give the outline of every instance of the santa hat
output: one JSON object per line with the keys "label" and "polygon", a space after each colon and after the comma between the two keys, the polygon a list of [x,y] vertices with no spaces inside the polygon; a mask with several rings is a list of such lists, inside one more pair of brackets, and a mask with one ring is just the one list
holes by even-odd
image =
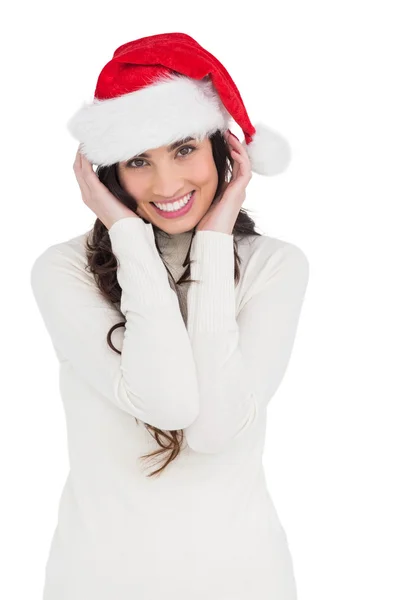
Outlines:
{"label": "santa hat", "polygon": [[282,135],[261,123],[252,125],[237,87],[224,66],[209,52],[188,35],[183,33],[166,33],[144,37],[124,44],[116,49],[111,60],[103,67],[97,81],[93,102],[84,103],[68,122],[67,127],[72,136],[81,142],[80,151],[95,165],[108,165],[129,159],[147,150],[172,143],[190,136],[201,140],[218,130],[228,131],[232,117],[244,132],[243,144],[250,159],[253,171],[261,175],[276,175],[285,170],[291,159],[290,147]]}

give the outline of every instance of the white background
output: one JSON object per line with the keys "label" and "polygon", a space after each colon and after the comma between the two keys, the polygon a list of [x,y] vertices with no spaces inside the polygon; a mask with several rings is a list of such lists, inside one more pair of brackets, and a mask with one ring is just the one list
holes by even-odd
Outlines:
{"label": "white background", "polygon": [[[96,216],[83,204],[72,168],[78,144],[66,130],[66,120],[93,94],[99,72],[120,44],[148,35],[178,31],[191,35],[223,63],[237,84],[252,122],[260,120],[281,132],[289,141],[294,155],[289,170],[277,177],[252,176],[245,203],[260,232],[295,243],[303,249],[310,261],[310,280],[288,372],[269,406],[265,465],[269,489],[285,529],[293,557],[300,600],[400,599],[399,382],[399,219],[400,99],[399,86],[399,19],[395,15],[396,2],[317,1],[177,2],[81,2],[20,2],[3,9],[1,47],[2,116],[1,137],[2,350],[3,356],[0,431],[1,481],[1,559],[0,598],[41,600],[45,563],[57,516],[58,502],[68,469],[66,430],[58,385],[58,363],[30,290],[29,279],[33,259],[47,247],[89,230]],[[231,128],[242,141],[240,128]]]}

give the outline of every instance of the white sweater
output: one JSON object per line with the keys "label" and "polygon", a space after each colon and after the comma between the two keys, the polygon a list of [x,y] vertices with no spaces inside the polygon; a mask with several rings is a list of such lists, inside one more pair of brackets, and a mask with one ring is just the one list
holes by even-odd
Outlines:
{"label": "white sweater", "polygon": [[[266,408],[282,380],[290,358],[309,275],[309,262],[298,246],[266,235],[239,239],[241,280],[235,288],[233,235],[210,231],[197,231],[191,247],[191,278],[200,282],[180,285],[176,293],[155,245],[153,226],[139,218],[122,218],[109,229],[112,249],[118,260],[117,278],[122,290],[121,309],[127,323],[113,331],[111,341],[121,354],[108,347],[106,336],[111,326],[124,320],[116,306],[104,299],[86,265],[84,243],[88,233],[49,247],[34,261],[30,277],[33,293],[60,364],[60,391],[66,416],[70,468],[60,499],[58,518],[47,562],[43,600],[274,600],[296,600],[296,585],[287,539],[267,489],[262,461],[266,429]],[[167,453],[147,463],[139,457],[160,448],[143,423],[165,430],[184,430],[185,440],[180,454],[156,477],[145,477],[166,461]],[[186,231],[167,240],[157,234],[164,258],[176,282],[186,268],[182,266],[192,235]]]}

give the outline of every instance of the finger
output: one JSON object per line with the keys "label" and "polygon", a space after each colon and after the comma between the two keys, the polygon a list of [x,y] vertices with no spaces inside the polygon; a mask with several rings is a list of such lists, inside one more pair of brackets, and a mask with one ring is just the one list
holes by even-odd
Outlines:
{"label": "finger", "polygon": [[234,150],[232,152],[234,156],[235,161],[238,166],[238,170],[241,176],[250,181],[252,177],[252,170],[245,158],[239,154],[239,153]]}
{"label": "finger", "polygon": [[235,141],[235,136],[228,130],[224,135],[228,145],[229,149],[229,151],[233,160],[232,175],[232,180],[236,177],[239,170],[239,167],[237,159],[237,153],[235,156],[235,150],[233,149],[233,145],[236,140]]}
{"label": "finger", "polygon": [[238,151],[241,157],[242,156],[243,157],[245,162],[247,162],[249,168],[251,168],[250,161],[247,151],[243,143],[241,143],[235,135],[231,133],[229,133],[228,139],[228,143],[232,148],[234,150]]}
{"label": "finger", "polygon": [[236,150],[232,150],[231,153],[237,165],[238,163],[245,169],[247,169],[249,165],[249,164],[245,157],[241,153]]}
{"label": "finger", "polygon": [[82,153],[82,166],[81,170],[83,182],[85,186],[86,194],[89,200],[98,192],[102,185],[100,182],[98,177],[94,171],[92,163]]}
{"label": "finger", "polygon": [[238,152],[240,156],[242,164],[242,167],[243,171],[248,172],[251,177],[252,171],[252,166],[250,158],[244,143],[239,143],[238,150]]}
{"label": "finger", "polygon": [[87,158],[84,154],[81,154],[81,158],[82,172],[85,179],[89,179],[90,181],[91,176],[94,175],[93,166],[92,164]]}
{"label": "finger", "polygon": [[87,200],[86,196],[87,196],[89,192],[89,188],[87,183],[84,177],[82,167],[82,156],[78,148],[73,166],[74,172],[84,200]]}
{"label": "finger", "polygon": [[76,153],[73,165],[73,168],[79,168],[81,164],[81,155],[78,148],[77,152]]}
{"label": "finger", "polygon": [[238,144],[242,144],[241,143],[237,137],[233,133],[228,130],[226,133],[225,137],[228,143],[235,146],[235,148]]}
{"label": "finger", "polygon": [[232,178],[234,178],[236,177],[239,170],[239,164],[238,155],[235,150],[231,150],[231,156],[233,160],[232,174]]}
{"label": "finger", "polygon": [[243,143],[238,140],[234,140],[236,141],[235,149],[237,149],[237,150],[244,159],[245,162],[249,162],[248,163],[250,166],[250,161],[249,156],[247,152],[246,146],[244,141]]}
{"label": "finger", "polygon": [[231,180],[236,179],[239,173],[244,177],[248,177],[249,181],[252,177],[252,167],[249,156],[245,147],[233,133],[228,130],[224,134],[224,136],[228,145],[232,159],[233,159],[232,176]]}

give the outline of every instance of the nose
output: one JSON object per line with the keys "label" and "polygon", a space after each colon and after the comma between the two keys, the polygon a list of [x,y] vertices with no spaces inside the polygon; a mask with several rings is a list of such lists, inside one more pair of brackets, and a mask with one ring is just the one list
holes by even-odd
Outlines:
{"label": "nose", "polygon": [[174,175],[173,169],[169,163],[163,167],[159,167],[154,176],[152,191],[154,197],[165,200],[165,201],[182,196],[185,192],[185,186],[184,182],[178,179]]}

